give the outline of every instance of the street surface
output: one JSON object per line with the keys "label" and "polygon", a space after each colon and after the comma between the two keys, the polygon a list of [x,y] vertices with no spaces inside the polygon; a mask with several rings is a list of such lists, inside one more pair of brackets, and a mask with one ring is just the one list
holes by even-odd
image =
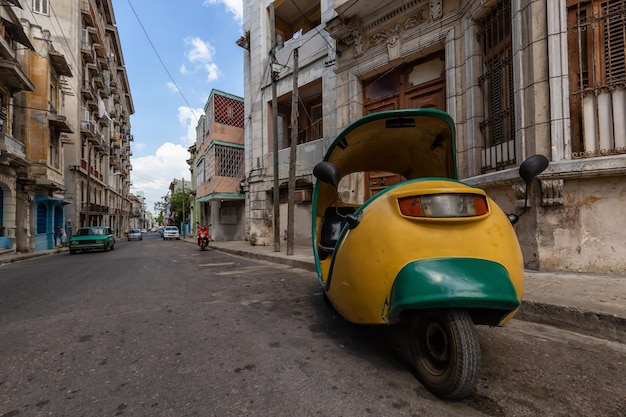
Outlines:
{"label": "street surface", "polygon": [[376,327],[349,325],[324,303],[314,273],[212,251],[200,252],[197,246],[181,241],[163,241],[153,232],[140,241],[118,241],[113,251],[102,253],[59,254],[0,266],[0,417],[47,416],[63,417],[126,416],[130,417],[191,416],[626,416],[626,346],[517,320],[502,328],[479,327],[482,352],[482,373],[476,392],[462,402],[441,401],[424,389],[409,368],[404,326]]}

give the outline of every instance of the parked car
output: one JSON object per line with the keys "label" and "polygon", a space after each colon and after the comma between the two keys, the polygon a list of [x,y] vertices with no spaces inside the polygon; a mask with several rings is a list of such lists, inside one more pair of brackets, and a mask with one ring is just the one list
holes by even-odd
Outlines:
{"label": "parked car", "polygon": [[179,229],[175,226],[166,226],[164,229],[163,234],[163,238],[164,240],[169,239],[175,239],[179,240],[180,238]]}
{"label": "parked car", "polygon": [[135,240],[141,240],[144,238],[140,229],[133,229],[129,231],[128,236],[128,241]]}
{"label": "parked car", "polygon": [[70,254],[74,254],[78,251],[84,251],[99,250],[105,252],[114,249],[115,241],[115,237],[110,227],[102,226],[90,226],[79,228],[76,232],[69,240],[69,250]]}

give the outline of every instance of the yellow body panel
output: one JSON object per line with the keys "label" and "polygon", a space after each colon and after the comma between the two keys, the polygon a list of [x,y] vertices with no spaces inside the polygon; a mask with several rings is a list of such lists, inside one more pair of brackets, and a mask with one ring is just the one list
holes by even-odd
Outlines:
{"label": "yellow body panel", "polygon": [[[523,263],[521,251],[514,230],[506,216],[492,200],[488,199],[489,213],[481,217],[446,219],[407,218],[400,213],[396,198],[419,194],[438,192],[471,192],[484,194],[484,192],[457,182],[434,180],[408,183],[392,189],[372,201],[363,209],[361,222],[355,229],[349,230],[332,256],[320,261],[322,281],[330,285],[325,293],[342,316],[351,322],[377,324],[387,323],[388,302],[395,277],[405,265],[418,260],[461,257],[489,260],[500,264],[507,269],[520,301],[523,293]],[[505,318],[503,322],[511,318],[512,314]]]}

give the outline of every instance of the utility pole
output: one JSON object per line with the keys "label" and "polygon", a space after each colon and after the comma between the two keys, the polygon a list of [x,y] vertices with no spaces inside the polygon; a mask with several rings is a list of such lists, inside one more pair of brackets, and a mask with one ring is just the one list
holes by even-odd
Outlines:
{"label": "utility pole", "polygon": [[279,185],[278,132],[278,115],[277,90],[278,72],[275,67],[276,61],[275,55],[276,45],[275,20],[275,13],[273,1],[270,5],[270,31],[271,41],[270,62],[271,68],[272,90],[273,131],[273,170],[274,174],[273,189],[273,216],[274,238],[274,252],[280,252],[280,216]]}
{"label": "utility pole", "polygon": [[181,197],[182,203],[182,222],[181,226],[182,230],[182,237],[185,238],[185,181],[183,176],[182,181],[182,199]]}
{"label": "utility pole", "polygon": [[90,217],[90,192],[91,162],[91,152],[92,146],[88,141],[87,143],[88,154],[87,169],[87,175],[86,204],[86,222],[85,226],[91,226]]}
{"label": "utility pole", "polygon": [[293,255],[294,251],[294,238],[295,208],[294,206],[296,182],[295,178],[296,160],[298,140],[298,104],[299,100],[298,93],[298,59],[299,51],[297,47],[293,51],[294,67],[292,76],[293,82],[291,121],[291,136],[288,185],[288,204],[287,247],[286,255]]}

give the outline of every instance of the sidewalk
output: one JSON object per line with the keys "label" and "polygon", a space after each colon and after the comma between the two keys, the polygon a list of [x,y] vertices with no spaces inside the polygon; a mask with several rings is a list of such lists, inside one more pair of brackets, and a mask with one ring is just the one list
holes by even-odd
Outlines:
{"label": "sidewalk", "polygon": [[[626,277],[604,275],[569,273],[550,273],[531,271],[526,271],[525,292],[521,308],[515,318],[545,324],[588,335],[626,344]],[[281,252],[274,252],[273,246],[252,246],[246,241],[224,242],[213,241],[209,244],[212,249],[236,255],[288,265],[316,273],[312,248],[308,246],[295,246],[293,255],[286,255],[286,242],[281,242]],[[60,248],[35,253],[19,254],[11,252],[0,252],[0,264],[66,252],[68,248]],[[197,244],[195,238],[181,239],[187,243]]]}

